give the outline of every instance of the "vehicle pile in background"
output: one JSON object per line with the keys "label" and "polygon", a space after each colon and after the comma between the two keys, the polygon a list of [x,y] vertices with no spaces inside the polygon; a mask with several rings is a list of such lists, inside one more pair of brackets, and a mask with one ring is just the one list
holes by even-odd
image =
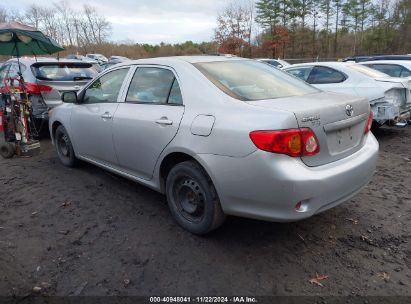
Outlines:
{"label": "vehicle pile in background", "polygon": [[289,65],[281,68],[289,73],[322,90],[367,98],[370,104],[374,117],[374,122],[373,127],[377,128],[385,124],[403,127],[410,123],[411,109],[411,56],[405,55],[388,55],[386,56],[370,56],[350,57],[341,62],[315,62]]}

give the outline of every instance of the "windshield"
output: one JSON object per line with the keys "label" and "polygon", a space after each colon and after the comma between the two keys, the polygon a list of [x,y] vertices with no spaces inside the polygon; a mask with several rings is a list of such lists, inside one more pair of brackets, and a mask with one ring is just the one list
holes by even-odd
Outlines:
{"label": "windshield", "polygon": [[371,68],[358,64],[354,64],[356,65],[349,65],[348,68],[354,70],[372,78],[386,78],[391,76]]}
{"label": "windshield", "polygon": [[211,82],[224,92],[234,98],[245,101],[252,101],[304,95],[318,92],[320,91],[302,81],[282,71],[263,63],[252,60],[238,60],[234,61],[227,61],[200,63],[194,64]]}
{"label": "windshield", "polygon": [[91,79],[97,74],[97,72],[90,63],[46,63],[42,64],[38,63],[32,66],[33,73],[37,79],[41,80],[56,81],[71,81]]}

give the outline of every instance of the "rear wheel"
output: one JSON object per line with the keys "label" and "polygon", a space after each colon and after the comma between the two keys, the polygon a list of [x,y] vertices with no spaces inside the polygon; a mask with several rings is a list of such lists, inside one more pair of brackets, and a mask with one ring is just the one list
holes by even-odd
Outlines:
{"label": "rear wheel", "polygon": [[223,212],[215,189],[209,177],[199,164],[193,161],[188,161],[177,164],[173,167],[167,177],[166,186],[166,193],[169,207],[172,214],[178,223],[184,228],[192,233],[202,235],[212,231],[220,226],[225,221],[225,216]]}
{"label": "rear wheel", "polygon": [[63,164],[64,165],[68,167],[74,167],[77,163],[78,161],[76,157],[72,146],[71,141],[65,128],[61,125],[56,129],[55,136],[55,143],[58,156],[60,160]]}

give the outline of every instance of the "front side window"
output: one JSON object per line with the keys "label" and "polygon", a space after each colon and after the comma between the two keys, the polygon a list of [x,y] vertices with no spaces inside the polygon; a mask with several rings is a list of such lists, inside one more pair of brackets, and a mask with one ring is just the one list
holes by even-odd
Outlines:
{"label": "front side window", "polygon": [[227,94],[232,97],[241,100],[246,101],[265,100],[278,98],[304,95],[319,92],[318,90],[282,71],[269,65],[252,60],[236,60],[230,61],[221,61],[198,63],[193,65],[202,72],[214,85]]}
{"label": "front side window", "polygon": [[83,99],[83,103],[89,104],[96,103],[116,103],[123,83],[126,76],[130,68],[124,68],[122,69],[115,70],[103,75],[94,82],[85,92]]}
{"label": "front side window", "polygon": [[287,69],[286,71],[292,75],[305,81],[307,81],[313,67],[311,66],[303,66],[305,67],[293,68]]}
{"label": "front side window", "polygon": [[345,75],[338,71],[334,69],[327,67],[319,66],[315,66],[317,67],[314,67],[309,76],[307,82],[311,84],[327,84],[340,83],[346,80],[346,79]]}
{"label": "front side window", "polygon": [[131,103],[163,104],[182,104],[182,99],[180,89],[177,81],[172,71],[166,69],[147,67],[142,67],[137,69],[134,75],[129,88],[126,100],[126,102]]}

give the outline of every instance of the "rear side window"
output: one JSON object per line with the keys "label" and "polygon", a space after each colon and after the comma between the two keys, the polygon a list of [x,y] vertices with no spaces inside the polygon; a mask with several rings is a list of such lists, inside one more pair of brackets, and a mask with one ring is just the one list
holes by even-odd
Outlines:
{"label": "rear side window", "polygon": [[372,67],[373,68],[388,75],[392,77],[401,77],[401,72],[402,74],[403,67],[399,65],[389,64],[373,64]]}
{"label": "rear side window", "polygon": [[173,73],[169,70],[160,68],[142,67],[143,68],[138,68],[134,75],[129,88],[126,100],[126,102],[133,103],[162,104],[182,104],[182,99],[179,85]]}
{"label": "rear side window", "polygon": [[179,105],[183,104],[183,102],[179,84],[177,80],[178,79],[174,79],[173,85],[171,89],[168,101],[169,104],[174,104]]}
{"label": "rear side window", "polygon": [[411,71],[405,68],[404,67],[401,73],[401,77],[410,77],[411,75]]}
{"label": "rear side window", "polygon": [[83,103],[89,104],[98,103],[113,103],[117,102],[118,97],[125,78],[130,68],[125,68],[112,71],[105,74],[96,80],[85,91],[83,99]]}
{"label": "rear side window", "polygon": [[278,62],[273,60],[263,60],[265,61],[261,61],[263,62],[271,65],[276,67],[280,67],[281,69],[282,65]]}
{"label": "rear side window", "polygon": [[307,81],[313,67],[311,66],[305,66],[307,67],[303,67],[287,69],[286,71],[292,75],[301,79],[305,81]]}
{"label": "rear side window", "polygon": [[51,81],[72,81],[90,79],[94,78],[95,75],[97,75],[97,71],[93,68],[91,64],[87,63],[49,63],[45,64],[37,63],[32,65],[32,70],[35,77],[40,80]]}
{"label": "rear side window", "polygon": [[312,69],[312,70],[309,77],[308,78],[307,82],[311,84],[325,84],[340,83],[346,80],[346,78],[344,74],[334,69],[327,67],[317,66]]}

